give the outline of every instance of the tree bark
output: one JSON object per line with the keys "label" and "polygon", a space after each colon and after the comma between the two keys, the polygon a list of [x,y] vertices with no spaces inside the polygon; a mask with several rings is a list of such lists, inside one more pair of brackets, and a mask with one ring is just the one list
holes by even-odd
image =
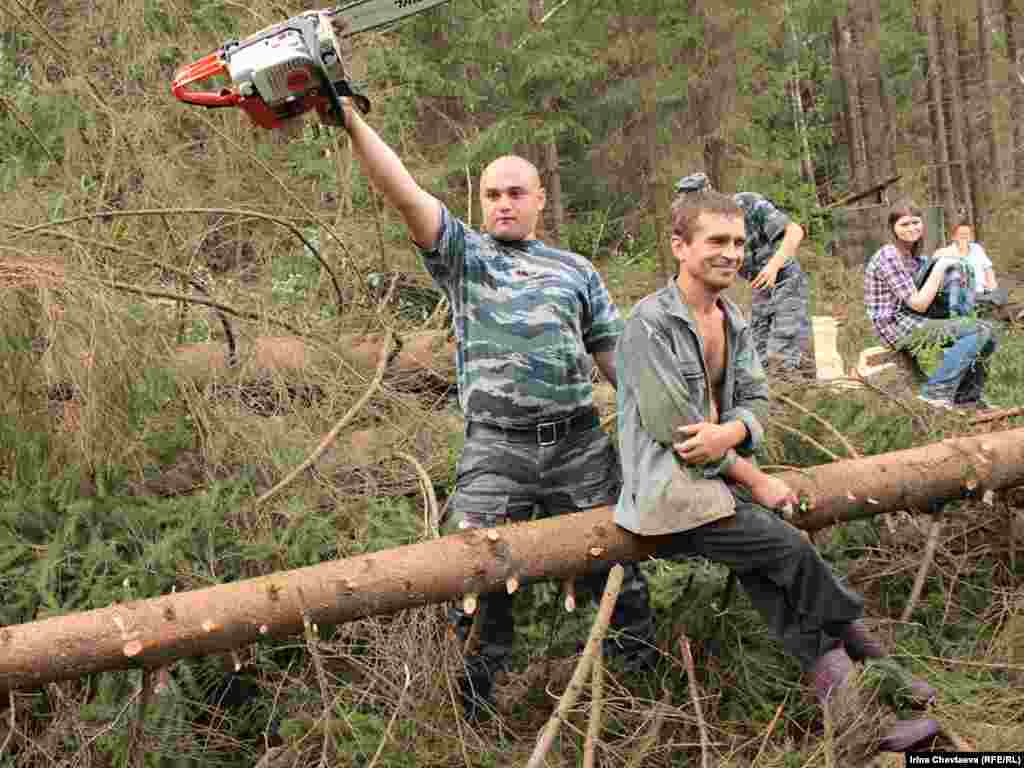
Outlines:
{"label": "tree bark", "polygon": [[1009,63],[1009,88],[1010,94],[1009,117],[1011,139],[1010,144],[1010,160],[1012,164],[1012,173],[1009,185],[1014,189],[1024,188],[1024,137],[1024,85],[1021,81],[1021,50],[1019,46],[1020,41],[1016,24],[1016,19],[1020,12],[1019,0],[1003,0],[1003,7],[1007,52]]}
{"label": "tree bark", "polygon": [[[982,90],[982,102],[980,112],[979,131],[984,140],[988,150],[988,178],[995,181],[996,193],[1005,189],[1005,178],[1001,161],[999,141],[996,135],[993,108],[995,101],[995,93],[992,52],[991,15],[989,0],[977,0],[977,18],[979,67]],[[975,223],[977,240],[984,239],[981,230],[983,224],[980,215]],[[977,181],[983,181],[982,169],[978,168]],[[979,191],[985,187],[981,183]]]}
{"label": "tree bark", "polygon": [[[610,563],[641,560],[676,550],[685,534],[651,537],[636,536],[614,525],[612,507],[493,529],[469,531],[439,539],[261,577],[0,628],[0,693],[117,669],[164,666],[179,658],[229,651],[268,637],[281,638],[303,630],[303,608],[314,623],[327,626],[454,599],[468,592],[482,593],[502,589],[512,576],[521,584],[532,579],[573,577]],[[808,531],[893,510],[926,507],[930,502],[1024,484],[1024,428],[974,437],[958,438],[898,452],[834,463],[780,476],[809,504],[793,523]]]}
{"label": "tree bark", "polygon": [[957,78],[959,82],[959,94],[961,98],[960,112],[963,120],[964,156],[964,169],[969,205],[969,219],[974,227],[975,239],[980,241],[983,219],[979,201],[985,178],[982,174],[982,163],[977,159],[978,133],[971,118],[975,111],[971,109],[970,90],[970,70],[964,52],[967,48],[967,19],[962,17],[957,19],[956,32],[959,55]]}
{"label": "tree bark", "polygon": [[886,79],[882,71],[881,44],[880,40],[881,24],[881,15],[880,0],[871,0],[868,4],[869,20],[872,31],[873,50],[872,55],[874,85],[877,91],[877,101],[879,108],[879,128],[884,170],[881,178],[889,178],[897,174],[897,167],[893,124],[895,119],[886,85]]}
{"label": "tree bark", "polygon": [[852,36],[851,42],[853,63],[855,69],[866,162],[866,186],[875,180],[891,175],[888,168],[888,149],[884,146],[883,129],[883,119],[878,98],[879,90],[876,80],[880,75],[879,30],[873,27],[873,20],[870,6],[872,0],[856,0],[850,4],[850,25]]}
{"label": "tree bark", "polygon": [[940,53],[940,43],[936,17],[940,7],[932,0],[922,0],[919,10],[927,39],[929,71],[928,75],[930,100],[932,106],[930,110],[937,140],[938,161],[939,199],[945,210],[945,217],[947,224],[956,216],[956,209],[950,165],[950,155],[945,114],[943,106],[943,83]]}
{"label": "tree bark", "polygon": [[794,124],[801,147],[801,178],[808,183],[815,183],[816,179],[814,160],[810,147],[802,99],[800,80],[798,75],[787,81],[787,89],[789,90],[794,112]]}
{"label": "tree bark", "polygon": [[[951,144],[950,159],[952,164],[951,170],[955,186],[955,195],[959,204],[957,209],[962,210],[968,220],[973,220],[973,211],[969,183],[969,173],[970,159],[966,135],[964,104],[965,95],[961,88],[961,61],[958,29],[959,21],[955,9],[950,9],[951,18],[943,18],[943,14],[947,12],[943,5],[936,5],[937,21],[941,26],[945,57],[944,63],[946,92],[948,96]],[[955,218],[952,222],[947,219],[947,230],[951,230],[956,222]],[[949,238],[951,232],[947,231],[943,243]]]}
{"label": "tree bark", "polygon": [[[555,243],[560,243],[564,225],[565,212],[560,173],[559,154],[557,142],[548,141],[538,148],[538,155],[542,158],[541,171],[547,195],[547,202],[544,213],[547,226],[547,237]],[[540,27],[543,22],[545,7],[545,0],[528,0],[528,11],[531,27]],[[551,113],[557,109],[556,98],[547,96],[540,105],[544,113]]]}
{"label": "tree bark", "polygon": [[849,173],[851,185],[854,189],[861,190],[869,185],[869,175],[861,116],[862,114],[859,96],[860,90],[857,78],[857,72],[851,57],[851,33],[849,21],[836,16],[833,20],[834,47],[846,101],[845,105],[848,155],[850,168]]}

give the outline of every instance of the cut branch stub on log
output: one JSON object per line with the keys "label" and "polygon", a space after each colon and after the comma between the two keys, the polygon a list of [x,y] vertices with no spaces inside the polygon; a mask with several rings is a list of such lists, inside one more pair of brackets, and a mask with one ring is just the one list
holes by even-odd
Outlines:
{"label": "cut branch stub on log", "polygon": [[[163,666],[178,658],[230,651],[264,638],[300,634],[303,624],[298,592],[301,587],[310,619],[318,625],[334,625],[369,616],[393,613],[403,609],[457,599],[466,594],[505,590],[510,575],[522,583],[541,578],[568,579],[617,562],[642,560],[680,548],[675,536],[637,537],[614,524],[610,506],[591,511],[502,528],[496,541],[484,531],[468,531],[430,541],[261,577],[12,626],[0,628],[0,693],[113,669]],[[976,493],[1024,484],[1024,428],[976,437],[956,439],[874,457],[844,461],[781,475],[810,506],[792,520],[799,527],[813,531],[837,523],[902,509],[927,507],[932,500],[960,497],[972,482]]]}

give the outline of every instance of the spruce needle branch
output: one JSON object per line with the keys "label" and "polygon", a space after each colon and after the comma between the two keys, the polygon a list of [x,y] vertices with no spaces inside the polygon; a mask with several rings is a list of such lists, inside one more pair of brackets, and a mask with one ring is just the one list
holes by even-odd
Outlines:
{"label": "spruce needle branch", "polygon": [[855,459],[861,458],[860,454],[849,441],[833,424],[812,411],[801,404],[786,396],[781,394],[774,394],[773,397],[783,402],[813,419],[831,432],[840,442],[851,457]]}
{"label": "spruce needle branch", "polygon": [[815,448],[834,461],[840,461],[840,457],[813,438],[801,431],[769,417],[767,420],[769,424],[781,430],[794,435]]}

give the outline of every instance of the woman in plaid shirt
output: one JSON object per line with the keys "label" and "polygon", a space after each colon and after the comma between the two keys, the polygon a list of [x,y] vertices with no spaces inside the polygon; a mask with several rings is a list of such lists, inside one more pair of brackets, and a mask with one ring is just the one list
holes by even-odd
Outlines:
{"label": "woman in plaid shirt", "polygon": [[[937,407],[948,408],[968,406],[985,407],[982,395],[987,359],[996,348],[991,326],[970,317],[957,316],[957,295],[970,293],[973,298],[973,286],[961,263],[943,248],[930,259],[922,255],[924,224],[921,211],[912,201],[904,200],[892,206],[887,220],[894,240],[877,251],[868,263],[865,274],[865,301],[867,313],[880,339],[891,348],[908,352],[919,360],[924,353],[938,344],[943,348],[941,362],[922,387],[920,399]],[[930,308],[944,286],[954,298],[951,317],[941,318],[928,317]]]}

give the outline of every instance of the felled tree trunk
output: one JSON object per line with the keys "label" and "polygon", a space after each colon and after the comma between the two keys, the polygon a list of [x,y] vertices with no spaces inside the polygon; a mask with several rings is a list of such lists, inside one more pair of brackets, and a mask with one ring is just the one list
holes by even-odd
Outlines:
{"label": "felled tree trunk", "polygon": [[[0,692],[78,677],[86,674],[135,666],[160,667],[178,658],[228,651],[267,637],[283,637],[301,632],[303,607],[315,623],[330,625],[453,599],[467,593],[503,589],[509,579],[569,578],[610,562],[641,560],[673,549],[673,536],[638,537],[614,525],[611,508],[605,507],[583,513],[484,531],[471,531],[422,543],[204,589],[162,596],[0,629]],[[930,501],[1024,484],[1024,428],[973,438],[962,438],[863,459],[838,462],[783,476],[808,504],[794,524],[808,530],[900,509],[925,507]]]}

